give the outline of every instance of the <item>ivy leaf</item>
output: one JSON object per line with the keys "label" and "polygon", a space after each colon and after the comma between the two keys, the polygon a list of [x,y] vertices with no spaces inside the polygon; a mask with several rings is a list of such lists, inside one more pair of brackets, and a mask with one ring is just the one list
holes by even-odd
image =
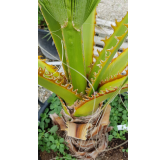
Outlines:
{"label": "ivy leaf", "polygon": [[58,143],[56,143],[57,148],[59,149],[60,144]]}
{"label": "ivy leaf", "polygon": [[47,101],[49,103],[51,103],[54,98],[55,97],[49,97]]}
{"label": "ivy leaf", "polygon": [[48,137],[50,135],[47,133],[45,133],[45,137]]}
{"label": "ivy leaf", "polygon": [[59,150],[62,154],[64,152],[64,148],[61,148],[60,146]]}
{"label": "ivy leaf", "polygon": [[46,149],[45,148],[41,146],[41,150],[42,152]]}
{"label": "ivy leaf", "polygon": [[47,143],[48,148],[49,147],[51,143],[50,142],[49,140]]}
{"label": "ivy leaf", "polygon": [[53,139],[58,139],[58,136],[55,132],[53,136],[55,138]]}
{"label": "ivy leaf", "polygon": [[54,138],[51,134],[49,137],[50,142],[51,141],[54,142]]}
{"label": "ivy leaf", "polygon": [[55,103],[54,103],[50,105],[50,109],[54,109],[56,107]]}
{"label": "ivy leaf", "polygon": [[110,142],[113,138],[113,136],[111,135],[109,135],[108,139]]}
{"label": "ivy leaf", "polygon": [[39,125],[42,130],[44,130],[44,122],[40,122],[40,125]]}
{"label": "ivy leaf", "polygon": [[41,145],[42,145],[42,141],[39,141],[38,144]]}
{"label": "ivy leaf", "polygon": [[120,112],[124,110],[122,107],[119,107],[118,110]]}
{"label": "ivy leaf", "polygon": [[56,113],[55,110],[53,110],[48,113],[48,114],[52,114]]}
{"label": "ivy leaf", "polygon": [[126,100],[124,101],[125,107],[129,108],[128,107],[128,101]]}
{"label": "ivy leaf", "polygon": [[125,120],[127,118],[126,115],[124,115],[121,117]]}
{"label": "ivy leaf", "polygon": [[120,138],[123,140],[126,140],[126,138],[124,137]]}
{"label": "ivy leaf", "polygon": [[41,121],[43,121],[49,116],[45,113],[43,113],[42,115],[41,113],[41,118],[42,116]]}
{"label": "ivy leaf", "polygon": [[114,130],[117,131],[118,131],[118,127],[116,126],[114,126]]}
{"label": "ivy leaf", "polygon": [[45,123],[45,128],[49,127],[48,126],[48,123]]}
{"label": "ivy leaf", "polygon": [[118,116],[121,117],[122,115],[122,113],[118,113]]}
{"label": "ivy leaf", "polygon": [[52,144],[50,148],[53,150],[56,148],[56,145],[53,144],[53,146]]}
{"label": "ivy leaf", "polygon": [[47,123],[50,123],[50,119],[46,118],[48,119],[45,119],[46,124]]}
{"label": "ivy leaf", "polygon": [[118,101],[118,97],[119,99],[118,95],[114,100],[115,102]]}
{"label": "ivy leaf", "polygon": [[125,149],[122,149],[122,152],[125,152]]}
{"label": "ivy leaf", "polygon": [[52,98],[51,103],[53,103],[57,100],[55,98]]}
{"label": "ivy leaf", "polygon": [[128,100],[128,95],[125,95],[124,98],[126,100]]}
{"label": "ivy leaf", "polygon": [[38,132],[42,132],[42,130],[40,129],[38,129]]}
{"label": "ivy leaf", "polygon": [[40,115],[41,119],[43,117],[43,113],[41,113]]}
{"label": "ivy leaf", "polygon": [[126,114],[127,114],[127,111],[125,110],[121,113]]}
{"label": "ivy leaf", "polygon": [[118,119],[117,116],[114,116],[114,120],[116,121]]}
{"label": "ivy leaf", "polygon": [[57,125],[55,125],[50,129],[49,133],[50,132],[55,134],[58,129]]}
{"label": "ivy leaf", "polygon": [[71,159],[72,157],[68,154],[66,154],[66,158]]}
{"label": "ivy leaf", "polygon": [[112,110],[111,108],[111,112],[114,113],[114,109],[115,111],[114,107]]}
{"label": "ivy leaf", "polygon": [[64,148],[65,147],[64,144],[60,144],[60,147]]}
{"label": "ivy leaf", "polygon": [[38,135],[38,139],[41,138],[42,138],[43,134],[44,133],[39,133]]}
{"label": "ivy leaf", "polygon": [[44,112],[47,113],[49,110],[47,107]]}
{"label": "ivy leaf", "polygon": [[55,102],[55,106],[56,104],[57,106],[61,104],[61,102],[59,100]]}
{"label": "ivy leaf", "polygon": [[43,140],[43,142],[46,142],[44,143],[48,142],[48,138],[44,137]]}
{"label": "ivy leaf", "polygon": [[117,109],[115,112],[116,116],[118,113]]}
{"label": "ivy leaf", "polygon": [[62,138],[58,141],[61,143],[65,142],[64,141],[64,138]]}
{"label": "ivy leaf", "polygon": [[116,127],[114,126],[118,126],[117,125],[116,121],[111,121],[111,126]]}
{"label": "ivy leaf", "polygon": [[54,97],[55,99],[56,95],[55,92],[54,94],[53,92],[52,97]]}
{"label": "ivy leaf", "polygon": [[117,134],[117,132],[113,131],[112,135],[113,134],[115,137]]}

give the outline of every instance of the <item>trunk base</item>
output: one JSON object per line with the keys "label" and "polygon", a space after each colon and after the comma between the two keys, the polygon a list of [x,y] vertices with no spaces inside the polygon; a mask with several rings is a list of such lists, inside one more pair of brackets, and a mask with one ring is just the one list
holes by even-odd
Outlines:
{"label": "trunk base", "polygon": [[87,160],[91,160],[94,159],[102,152],[107,148],[108,144],[108,133],[112,128],[113,127],[108,127],[110,122],[109,121],[109,117],[111,109],[111,105],[109,105],[102,111],[97,111],[92,115],[84,117],[74,117],[67,115],[66,114],[63,110],[61,111],[62,117],[60,117],[54,113],[54,114],[50,116],[54,124],[59,125],[59,129],[66,131],[66,135],[65,139],[68,144],[67,144],[70,151],[77,159]]}

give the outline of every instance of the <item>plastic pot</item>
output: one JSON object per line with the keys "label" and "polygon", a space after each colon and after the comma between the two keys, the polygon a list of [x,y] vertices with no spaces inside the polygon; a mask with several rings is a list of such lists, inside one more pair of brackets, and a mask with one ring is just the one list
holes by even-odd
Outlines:
{"label": "plastic pot", "polygon": [[38,29],[38,43],[42,53],[43,53],[46,58],[53,60],[60,60],[54,43],[52,37],[50,39],[50,35],[48,35],[49,31],[44,30],[40,29]]}
{"label": "plastic pot", "polygon": [[40,100],[38,100],[38,104],[39,104],[41,108],[40,109],[38,112],[38,121],[40,121],[40,116],[44,111],[48,106],[49,108],[50,103],[48,103],[46,99],[45,103],[40,102]]}
{"label": "plastic pot", "polygon": [[[39,100],[38,99],[38,104],[39,104],[41,108],[40,109],[38,112],[38,123],[40,121],[40,117],[41,113],[43,113],[46,108],[49,107],[50,103],[48,103],[46,99],[45,103],[43,103]],[[40,152],[38,149],[38,160],[41,160],[40,156]]]}

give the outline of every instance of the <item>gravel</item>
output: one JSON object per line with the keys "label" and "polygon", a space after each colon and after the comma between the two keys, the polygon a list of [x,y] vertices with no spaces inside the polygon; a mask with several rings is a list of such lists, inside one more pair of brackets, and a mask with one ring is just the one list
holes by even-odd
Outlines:
{"label": "gravel", "polygon": [[98,3],[97,12],[97,18],[99,18],[109,21],[115,21],[116,18],[119,21],[124,17],[128,10],[128,0],[101,0],[99,4]]}
{"label": "gravel", "polygon": [[[43,104],[53,92],[50,91],[41,86],[38,86],[38,98]],[[40,109],[40,105],[38,105],[38,111]]]}

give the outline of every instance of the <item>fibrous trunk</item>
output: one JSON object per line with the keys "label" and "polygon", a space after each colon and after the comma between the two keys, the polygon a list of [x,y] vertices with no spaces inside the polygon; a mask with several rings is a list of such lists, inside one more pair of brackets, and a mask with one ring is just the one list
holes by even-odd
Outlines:
{"label": "fibrous trunk", "polygon": [[101,109],[99,109],[92,115],[91,115],[84,117],[75,117],[67,115],[63,110],[61,111],[62,117],[60,117],[54,113],[54,114],[50,115],[51,118],[53,122],[53,124],[58,125],[60,129],[66,132],[66,136],[65,139],[68,143],[68,146],[71,153],[79,159],[89,160],[91,159],[95,159],[98,155],[98,154],[102,152],[107,148],[108,142],[107,134],[112,128],[113,127],[108,127],[109,123],[109,116],[111,108],[109,104],[101,113]]}

